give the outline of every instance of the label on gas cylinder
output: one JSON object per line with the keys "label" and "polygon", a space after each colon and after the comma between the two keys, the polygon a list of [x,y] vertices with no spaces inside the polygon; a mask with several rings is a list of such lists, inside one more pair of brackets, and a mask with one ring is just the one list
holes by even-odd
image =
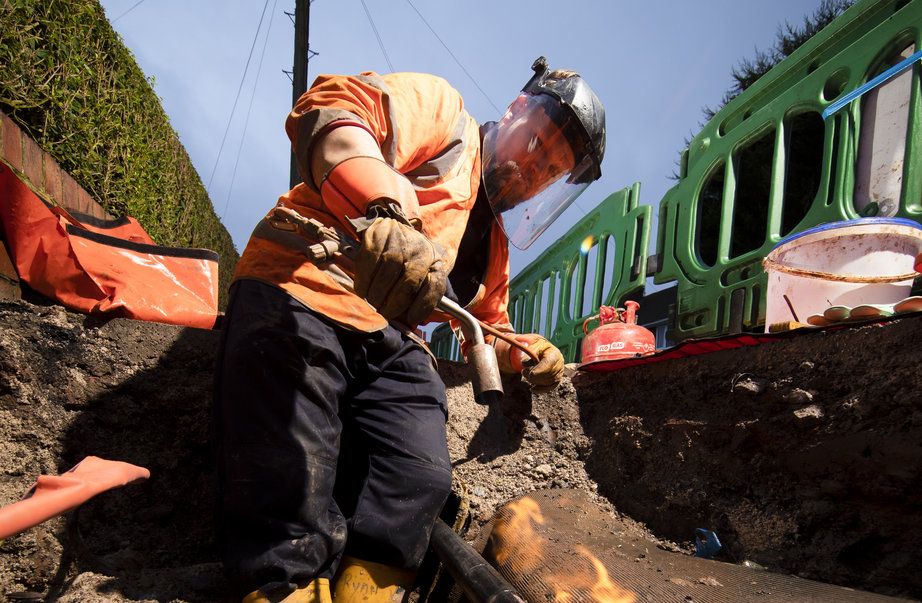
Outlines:
{"label": "label on gas cylinder", "polygon": [[[626,343],[621,341],[603,344],[597,346],[595,351],[598,353],[602,353],[617,350],[622,350],[626,347]],[[630,345],[635,349],[644,352],[651,352],[655,350],[655,346],[648,344],[633,342]]]}
{"label": "label on gas cylinder", "polygon": [[620,350],[625,348],[625,342],[611,342],[613,343],[603,344],[596,347],[596,352],[608,352],[614,350]]}

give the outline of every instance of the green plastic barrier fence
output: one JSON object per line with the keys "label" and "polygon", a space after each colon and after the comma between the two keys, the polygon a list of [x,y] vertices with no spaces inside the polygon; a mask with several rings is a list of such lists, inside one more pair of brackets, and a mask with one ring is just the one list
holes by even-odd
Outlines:
{"label": "green plastic barrier fence", "polygon": [[448,323],[444,323],[438,327],[432,332],[431,339],[429,343],[431,351],[437,358],[457,361],[461,359],[460,349],[459,344],[453,332],[449,327]]}
{"label": "green plastic barrier fence", "polygon": [[[657,284],[676,282],[677,297],[670,337],[673,341],[763,328],[765,318],[766,277],[760,262],[783,237],[825,223],[873,215],[902,217],[922,221],[922,117],[919,62],[922,49],[922,0],[861,0],[720,110],[683,152],[678,183],[666,193],[660,204],[654,280]],[[638,185],[611,196],[513,281],[510,312],[518,332],[539,331],[556,343],[571,362],[577,358],[583,317],[593,314],[599,304],[616,305],[643,286],[646,263],[641,257],[646,247],[650,208],[636,206]],[[457,343],[444,326],[434,333],[433,344],[440,357],[458,358]],[[576,250],[591,235],[595,244],[588,255]],[[615,209],[609,226],[602,207]]]}
{"label": "green plastic barrier fence", "polygon": [[660,205],[657,254],[662,260],[654,282],[677,282],[676,322],[670,336],[675,340],[757,328],[764,323],[766,278],[760,262],[781,238],[819,224],[867,215],[898,216],[918,220],[922,214],[922,133],[918,61],[904,68],[900,74],[872,87],[824,120],[823,111],[894,65],[912,58],[922,47],[922,0],[861,0],[722,109],[691,142],[683,157],[679,183],[666,194]]}
{"label": "green plastic barrier fence", "polygon": [[[597,312],[600,305],[619,305],[627,296],[642,289],[645,281],[648,243],[652,208],[638,205],[640,185],[636,182],[633,187],[614,193],[604,200],[510,282],[510,317],[517,333],[540,333],[555,343],[570,363],[578,358],[583,320]],[[431,347],[438,357],[456,360],[461,356],[453,334],[445,324],[433,332]]]}

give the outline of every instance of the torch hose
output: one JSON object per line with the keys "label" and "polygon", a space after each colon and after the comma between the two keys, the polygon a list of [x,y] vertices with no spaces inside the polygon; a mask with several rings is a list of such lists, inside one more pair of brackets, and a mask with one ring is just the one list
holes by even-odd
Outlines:
{"label": "torch hose", "polygon": [[504,341],[517,348],[525,354],[535,363],[539,362],[539,357],[524,344],[518,341],[512,336],[506,333],[502,332],[487,324],[479,320],[482,329],[495,337]]}

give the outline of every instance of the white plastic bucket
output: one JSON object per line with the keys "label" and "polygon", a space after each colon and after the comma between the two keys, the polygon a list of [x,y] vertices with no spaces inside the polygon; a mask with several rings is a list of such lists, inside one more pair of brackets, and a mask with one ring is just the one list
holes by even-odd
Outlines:
{"label": "white plastic bucket", "polygon": [[915,256],[922,251],[922,226],[914,221],[898,218],[863,218],[822,225],[786,238],[777,244],[763,262],[768,278],[766,301],[766,333],[772,324],[792,321],[805,322],[810,315],[823,313],[827,308],[838,305],[852,307],[864,304],[893,304],[909,295],[915,273],[913,266]]}

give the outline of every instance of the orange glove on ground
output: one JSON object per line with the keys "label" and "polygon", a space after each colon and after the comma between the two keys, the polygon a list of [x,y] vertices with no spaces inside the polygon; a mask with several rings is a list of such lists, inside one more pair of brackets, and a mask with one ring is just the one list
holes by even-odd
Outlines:
{"label": "orange glove on ground", "polygon": [[520,373],[532,387],[533,391],[547,391],[557,386],[560,382],[563,375],[565,362],[561,352],[548,340],[538,334],[521,334],[512,336],[518,341],[527,344],[528,349],[538,355],[539,361],[535,364],[525,353],[506,342],[498,339],[495,345],[497,352],[498,363],[501,371],[507,373]]}

